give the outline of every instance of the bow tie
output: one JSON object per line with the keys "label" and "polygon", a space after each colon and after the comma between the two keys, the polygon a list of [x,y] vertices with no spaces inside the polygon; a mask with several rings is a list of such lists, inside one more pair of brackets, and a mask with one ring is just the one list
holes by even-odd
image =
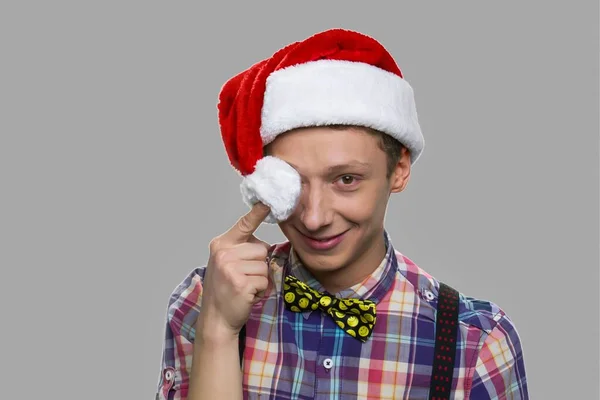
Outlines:
{"label": "bow tie", "polygon": [[371,334],[374,325],[376,321],[376,312],[375,303],[370,300],[363,300],[351,298],[345,299],[340,299],[326,293],[322,293],[311,288],[306,284],[293,276],[287,275],[285,279],[284,288],[284,298],[286,307],[293,312],[300,312],[319,309],[332,317],[336,324],[343,330],[351,336],[365,342]]}

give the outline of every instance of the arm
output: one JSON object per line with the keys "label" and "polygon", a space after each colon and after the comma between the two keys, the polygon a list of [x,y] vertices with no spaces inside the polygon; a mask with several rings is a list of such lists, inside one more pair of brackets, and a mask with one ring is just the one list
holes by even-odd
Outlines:
{"label": "arm", "polygon": [[[181,283],[172,295],[169,307],[167,328],[163,359],[163,367],[159,387],[159,400],[237,400],[242,398],[242,375],[239,356],[239,332],[248,319],[253,304],[259,301],[269,286],[267,259],[270,245],[252,235],[271,211],[268,207],[258,203],[228,231],[212,240],[209,247],[210,254],[207,266],[194,272]],[[174,373],[174,379],[165,378],[169,371]]]}
{"label": "arm", "polygon": [[188,400],[221,399],[242,400],[242,373],[240,367],[238,336],[226,331],[218,332],[216,324],[210,324],[213,319],[210,315],[201,315],[197,323],[196,337],[193,350],[193,362],[190,375],[189,394]]}
{"label": "arm", "polygon": [[[174,291],[169,301],[161,367],[157,391],[157,400],[242,399],[242,375],[240,367],[238,336],[225,332],[218,332],[211,328],[219,326],[209,322],[218,318],[200,313],[200,305],[203,289],[201,280],[205,268],[193,271]],[[192,326],[189,322],[196,322]]]}
{"label": "arm", "polygon": [[230,230],[212,240],[209,246],[210,254],[205,276],[205,289],[203,293],[202,310],[197,318],[195,340],[193,351],[193,366],[191,371],[188,400],[237,400],[243,397],[239,350],[239,333],[249,317],[253,305],[259,301],[269,286],[267,259],[270,245],[255,237],[254,233],[270,212],[270,208],[258,202],[246,215],[242,216]]}
{"label": "arm", "polygon": [[202,290],[201,278],[204,272],[204,267],[193,271],[175,288],[170,297],[167,312],[161,367],[157,391],[156,400],[186,400],[189,381],[189,372],[191,368],[193,352],[193,328],[188,321],[194,321],[199,312],[199,302],[201,298]]}
{"label": "arm", "polygon": [[[239,359],[238,336],[224,331],[217,331],[219,324],[210,324],[218,319],[216,316],[206,315],[200,312],[200,307],[203,291],[202,278],[206,269],[202,268],[193,271],[177,287],[172,294],[169,301],[160,375],[158,384],[157,399],[164,400],[242,399],[242,378]],[[208,309],[206,314],[211,314]]]}
{"label": "arm", "polygon": [[513,323],[507,316],[503,315],[495,327],[485,340],[475,363],[471,389],[469,398],[481,400],[490,399],[498,399],[528,400],[529,396],[521,342],[517,331]]}

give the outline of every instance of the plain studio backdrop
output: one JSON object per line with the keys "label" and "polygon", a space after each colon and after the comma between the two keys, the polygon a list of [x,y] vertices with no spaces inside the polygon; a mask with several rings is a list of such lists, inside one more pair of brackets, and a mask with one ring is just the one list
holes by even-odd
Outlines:
{"label": "plain studio backdrop", "polygon": [[[246,210],[239,191],[240,178],[228,163],[218,130],[216,102],[221,85],[230,77],[291,42],[332,27],[355,29],[378,38],[393,54],[414,90],[426,145],[422,158],[415,164],[407,190],[392,197],[385,223],[397,248],[431,274],[468,295],[488,299],[500,305],[514,321],[522,340],[531,396],[536,399],[596,398],[598,387],[598,4],[578,2],[423,2],[375,4],[344,2],[310,3],[154,2],[130,1],[74,2],[7,2],[0,6],[0,98],[2,201],[0,225],[2,232],[0,294],[2,298],[2,399],[153,399],[159,374],[167,304],[171,291],[192,269],[207,262],[209,240],[230,227]],[[276,226],[262,226],[257,235],[270,243],[285,240]]]}

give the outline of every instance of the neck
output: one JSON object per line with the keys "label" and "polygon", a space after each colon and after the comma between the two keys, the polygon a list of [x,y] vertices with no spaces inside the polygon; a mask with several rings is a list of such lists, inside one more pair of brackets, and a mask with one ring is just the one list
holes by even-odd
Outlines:
{"label": "neck", "polygon": [[385,242],[383,231],[375,237],[378,238],[373,242],[367,244],[363,252],[359,252],[360,256],[346,265],[333,271],[314,271],[310,267],[305,266],[329,293],[334,294],[351,287],[363,281],[376,270],[385,256],[386,253]]}

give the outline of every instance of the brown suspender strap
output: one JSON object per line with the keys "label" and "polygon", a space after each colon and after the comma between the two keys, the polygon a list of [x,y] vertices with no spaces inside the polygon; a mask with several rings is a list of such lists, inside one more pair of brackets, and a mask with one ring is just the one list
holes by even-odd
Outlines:
{"label": "brown suspender strap", "polygon": [[436,318],[435,345],[430,389],[429,400],[446,400],[450,399],[451,389],[454,373],[456,349],[457,345],[459,293],[451,287],[441,282],[440,285]]}

